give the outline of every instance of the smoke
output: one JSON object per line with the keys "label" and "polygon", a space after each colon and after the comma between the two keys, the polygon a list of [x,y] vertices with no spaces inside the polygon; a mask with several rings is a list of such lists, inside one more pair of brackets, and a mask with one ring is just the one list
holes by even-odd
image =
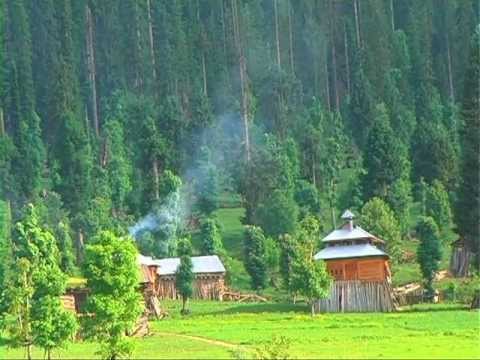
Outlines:
{"label": "smoke", "polygon": [[157,217],[152,213],[151,213],[146,216],[138,221],[135,225],[129,227],[129,233],[132,237],[136,238],[142,233],[146,231],[153,231],[157,229],[158,228],[158,224]]}
{"label": "smoke", "polygon": [[151,249],[154,254],[158,255],[162,254],[165,255],[172,252],[175,247],[175,243],[178,230],[182,228],[186,218],[186,213],[182,199],[182,188],[180,187],[170,194],[157,206],[148,214],[142,218],[134,225],[129,228],[129,234],[138,241],[146,236],[151,238]]}
{"label": "smoke", "polygon": [[[201,147],[191,152],[181,174],[182,185],[171,193],[158,204],[145,216],[128,229],[129,233],[140,245],[142,251],[146,251],[158,256],[173,255],[176,247],[176,240],[178,235],[186,226],[194,210],[196,199],[195,189],[206,187],[209,183],[211,174],[205,167],[205,154],[208,153],[209,169],[213,169],[223,188],[232,186],[229,182],[229,175],[239,159],[239,152],[241,148],[242,129],[240,120],[238,115],[230,114],[225,114],[217,117],[213,125],[193,133],[182,144],[185,149],[191,149],[193,143]],[[202,151],[203,146],[208,148],[207,152]],[[143,248],[147,242],[149,250]]]}

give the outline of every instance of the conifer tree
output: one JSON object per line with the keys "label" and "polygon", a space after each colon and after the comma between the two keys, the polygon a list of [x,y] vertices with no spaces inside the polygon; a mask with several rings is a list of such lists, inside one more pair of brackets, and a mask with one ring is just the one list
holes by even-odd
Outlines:
{"label": "conifer tree", "polygon": [[386,250],[395,265],[401,261],[401,233],[399,224],[393,212],[383,200],[379,198],[372,198],[364,205],[361,211],[361,224],[369,231],[385,241]]}
{"label": "conifer tree", "polygon": [[480,27],[477,27],[475,32],[471,39],[470,60],[465,77],[465,86],[462,104],[462,116],[464,120],[464,124],[461,131],[462,143],[462,149],[461,180],[458,195],[458,201],[456,205],[456,218],[459,232],[464,239],[468,249],[476,254],[476,259],[477,269],[480,262],[479,250],[480,232],[478,227],[480,210],[480,192],[479,188],[480,180],[480,161],[478,155],[480,152],[480,142],[478,134],[480,133],[480,119],[478,113],[480,88],[477,80],[480,75]]}
{"label": "conifer tree", "polygon": [[453,225],[453,220],[449,196],[441,182],[434,180],[433,184],[427,188],[426,200],[425,205],[426,211],[426,215],[432,218],[438,226],[440,235],[442,238],[442,242],[446,242],[450,231],[452,231]]}
{"label": "conifer tree", "polygon": [[224,250],[223,247],[221,234],[218,227],[217,223],[213,218],[208,218],[202,221],[200,229],[200,236],[202,240],[202,255],[209,255],[218,254]]}
{"label": "conifer tree", "polygon": [[61,179],[56,186],[66,205],[71,211],[73,218],[85,209],[91,194],[91,184],[90,179],[92,166],[91,149],[85,125],[81,115],[78,91],[78,81],[75,75],[73,58],[72,21],[71,2],[68,0],[55,2],[55,9],[58,20],[60,37],[59,45],[60,49],[60,57],[56,71],[57,82],[53,91],[55,95],[55,101],[52,105],[51,115],[58,127],[56,131],[54,153],[59,165],[59,174]]}
{"label": "conifer tree", "polygon": [[363,194],[366,200],[374,196],[380,197],[385,199],[388,195],[391,187],[397,179],[408,177],[409,167],[409,163],[405,149],[399,142],[397,138],[391,129],[387,111],[384,104],[378,104],[375,110],[375,119],[366,144],[364,159],[364,166],[367,173],[363,178],[362,184]]}
{"label": "conifer tree", "polygon": [[182,308],[181,313],[184,315],[188,313],[187,305],[188,299],[192,297],[193,293],[193,283],[194,279],[193,266],[191,258],[191,252],[192,252],[190,240],[188,238],[184,238],[179,241],[177,252],[180,257],[180,263],[176,271],[175,280],[175,286],[178,292],[182,298]]}
{"label": "conifer tree", "polygon": [[250,276],[252,289],[259,291],[266,287],[267,275],[265,244],[265,237],[261,228],[253,226],[247,226],[245,231],[244,250],[244,259],[245,267]]}
{"label": "conifer tree", "polygon": [[417,225],[417,235],[420,240],[420,244],[417,250],[417,259],[419,263],[425,283],[426,290],[428,298],[433,298],[434,293],[433,282],[435,275],[439,268],[439,263],[442,256],[441,245],[439,235],[438,227],[433,219],[429,217],[423,217]]}
{"label": "conifer tree", "polygon": [[10,63],[8,78],[8,96],[7,109],[13,120],[14,132],[13,137],[16,149],[15,156],[12,160],[12,166],[18,186],[18,192],[24,201],[33,199],[42,186],[42,174],[44,169],[45,155],[45,149],[41,138],[40,119],[35,110],[35,100],[33,87],[31,38],[27,12],[24,1],[16,1],[12,0],[6,2],[9,16],[8,27]]}

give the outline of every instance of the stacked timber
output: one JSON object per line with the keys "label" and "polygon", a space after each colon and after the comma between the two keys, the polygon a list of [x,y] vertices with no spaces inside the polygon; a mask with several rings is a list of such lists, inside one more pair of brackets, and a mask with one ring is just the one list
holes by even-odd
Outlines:
{"label": "stacked timber", "polygon": [[247,294],[228,290],[223,293],[223,300],[226,301],[248,302],[266,302],[269,301],[265,298],[256,294]]}
{"label": "stacked timber", "polygon": [[394,291],[395,296],[400,306],[410,305],[419,303],[423,301],[423,296],[424,290],[422,285],[418,283],[412,283],[399,287],[395,288]]}
{"label": "stacked timber", "polygon": [[64,308],[65,309],[69,311],[76,312],[76,310],[75,297],[72,295],[62,295],[64,296],[60,296],[61,301]]}
{"label": "stacked timber", "polygon": [[328,298],[318,300],[314,306],[315,312],[391,312],[395,310],[397,306],[390,285],[387,281],[373,281],[371,282],[351,280],[345,281],[338,280],[332,283]]}

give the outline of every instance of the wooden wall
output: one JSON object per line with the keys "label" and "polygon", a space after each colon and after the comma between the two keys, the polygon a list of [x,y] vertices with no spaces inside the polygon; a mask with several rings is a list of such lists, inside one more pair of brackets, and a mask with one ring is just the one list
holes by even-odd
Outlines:
{"label": "wooden wall", "polygon": [[352,280],[375,281],[383,281],[389,277],[390,275],[388,260],[381,258],[356,258],[352,259],[326,260],[327,270],[335,280]]}
{"label": "wooden wall", "polygon": [[[193,299],[214,300],[222,300],[223,293],[225,289],[224,276],[223,274],[196,274],[193,286],[194,290],[193,295]],[[158,276],[156,284],[155,283],[156,295],[161,299],[176,299],[181,297],[176,291],[175,282],[175,275],[165,275],[163,276]]]}
{"label": "wooden wall", "polygon": [[354,280],[352,281],[334,281],[331,286],[328,298],[318,300],[314,305],[315,312],[390,312],[396,309],[395,299],[391,287],[387,281],[375,281],[371,282]]}

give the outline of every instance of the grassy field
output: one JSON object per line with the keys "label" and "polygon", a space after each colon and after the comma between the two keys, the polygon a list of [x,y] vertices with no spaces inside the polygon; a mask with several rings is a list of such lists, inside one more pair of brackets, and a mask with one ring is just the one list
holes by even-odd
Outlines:
{"label": "grassy field", "polygon": [[[163,304],[170,313],[168,320],[151,322],[152,335],[142,339],[135,339],[136,349],[133,357],[140,358],[231,358],[233,353],[243,353],[250,357],[255,353],[255,349],[270,341],[275,336],[285,337],[290,345],[288,352],[294,358],[427,358],[480,358],[479,312],[467,310],[458,305],[419,305],[393,314],[326,314],[309,317],[307,307],[303,305],[273,304],[252,304],[197,302],[191,303],[192,315],[183,318],[179,314],[180,303],[171,301]],[[64,358],[93,358],[98,345],[89,343],[76,343],[63,350],[56,352],[54,356]],[[22,358],[22,351],[18,349],[8,349],[0,341],[0,358]],[[37,349],[34,356],[42,357]]]}

